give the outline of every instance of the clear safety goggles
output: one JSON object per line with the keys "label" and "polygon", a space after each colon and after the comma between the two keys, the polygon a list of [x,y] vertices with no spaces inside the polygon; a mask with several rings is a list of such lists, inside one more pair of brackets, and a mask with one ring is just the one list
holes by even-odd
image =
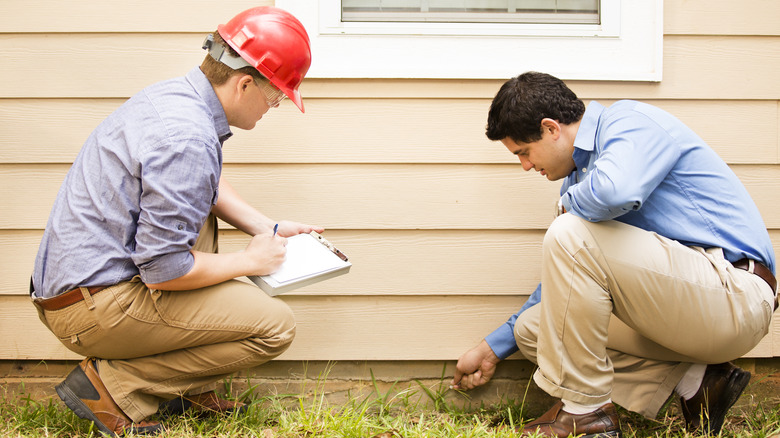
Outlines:
{"label": "clear safety goggles", "polygon": [[259,83],[256,79],[256,83],[262,92],[265,98],[267,105],[271,108],[278,107],[281,102],[285,99],[286,95],[278,88],[268,80],[260,81]]}

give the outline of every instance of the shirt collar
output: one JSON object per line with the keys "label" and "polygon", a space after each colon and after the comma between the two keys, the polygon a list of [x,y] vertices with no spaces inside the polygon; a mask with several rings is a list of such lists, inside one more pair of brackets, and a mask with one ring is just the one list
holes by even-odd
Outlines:
{"label": "shirt collar", "polygon": [[194,67],[186,76],[187,79],[201,98],[202,98],[211,111],[216,131],[221,143],[230,138],[233,134],[227,121],[227,118],[223,108],[211,84],[199,67]]}
{"label": "shirt collar", "polygon": [[605,107],[596,101],[591,101],[588,105],[582,119],[575,137],[573,158],[575,162],[575,166],[579,169],[587,166],[589,154],[594,150],[598,121]]}

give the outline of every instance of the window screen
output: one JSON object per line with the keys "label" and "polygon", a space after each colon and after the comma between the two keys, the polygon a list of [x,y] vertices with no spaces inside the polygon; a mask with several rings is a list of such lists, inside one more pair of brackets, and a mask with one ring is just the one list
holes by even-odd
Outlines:
{"label": "window screen", "polygon": [[347,22],[442,22],[465,23],[550,23],[573,24],[600,24],[599,0],[341,0],[342,21]]}

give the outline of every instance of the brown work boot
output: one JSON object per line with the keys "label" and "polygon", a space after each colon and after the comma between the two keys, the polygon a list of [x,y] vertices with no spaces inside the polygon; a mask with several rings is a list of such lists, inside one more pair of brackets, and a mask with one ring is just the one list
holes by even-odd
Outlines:
{"label": "brown work boot", "polygon": [[617,411],[612,403],[608,403],[602,406],[595,411],[587,414],[577,415],[568,413],[562,410],[563,404],[560,400],[548,411],[536,420],[525,425],[521,431],[522,435],[530,435],[535,433],[551,437],[563,437],[575,436],[583,438],[622,437]]}
{"label": "brown work boot", "polygon": [[55,387],[57,393],[67,406],[80,418],[93,421],[99,430],[111,436],[121,436],[129,432],[142,435],[149,435],[156,434],[163,430],[159,422],[145,421],[135,423],[120,409],[110,395],[99,377],[93,358],[87,358],[82,361],[67,377],[64,381]]}
{"label": "brown work boot", "polygon": [[240,415],[246,412],[247,408],[246,404],[239,402],[226,400],[221,398],[213,391],[203,393],[194,395],[187,395],[173,399],[162,404],[160,408],[160,414],[167,417],[171,415],[180,414],[189,411],[196,417],[206,417],[214,415],[225,415],[235,412]]}
{"label": "brown work boot", "polygon": [[686,427],[689,432],[697,431],[708,434],[717,435],[721,429],[728,411],[735,403],[750,381],[750,373],[737,367],[730,363],[721,363],[707,366],[701,385],[697,393],[689,400],[680,399],[683,415],[686,423]]}

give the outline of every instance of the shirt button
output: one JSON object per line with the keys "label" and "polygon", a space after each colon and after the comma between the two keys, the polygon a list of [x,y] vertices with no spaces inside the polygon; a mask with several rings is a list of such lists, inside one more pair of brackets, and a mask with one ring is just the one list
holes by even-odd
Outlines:
{"label": "shirt button", "polygon": [[584,167],[582,170],[583,173],[587,172],[587,168]]}

